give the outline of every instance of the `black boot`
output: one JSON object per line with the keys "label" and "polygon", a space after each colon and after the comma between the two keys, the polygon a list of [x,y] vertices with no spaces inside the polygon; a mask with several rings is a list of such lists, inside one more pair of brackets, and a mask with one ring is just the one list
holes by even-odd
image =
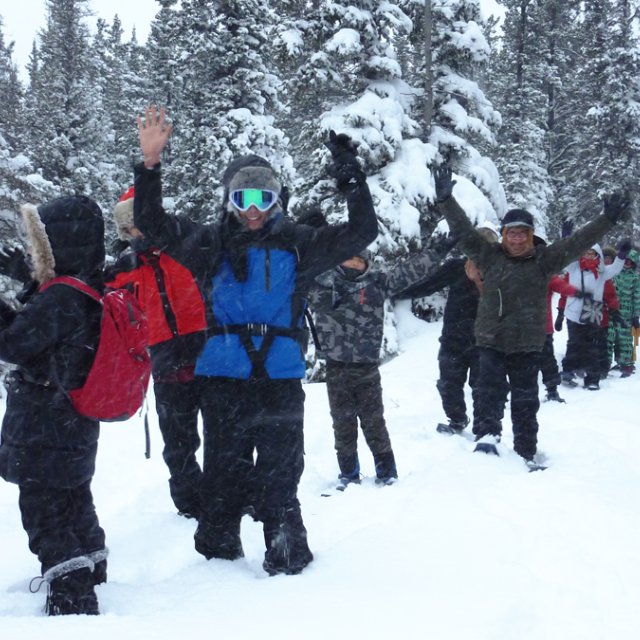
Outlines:
{"label": "black boot", "polygon": [[94,579],[92,570],[86,567],[72,571],[54,579],[49,582],[49,589],[46,606],[46,611],[49,616],[70,615],[95,615],[99,615],[98,601],[94,589]]}
{"label": "black boot", "polygon": [[240,537],[240,517],[234,522],[219,523],[212,525],[205,519],[201,520],[194,535],[195,545],[195,549],[209,560],[213,558],[231,560],[235,560],[244,557],[242,545]]}
{"label": "black boot", "polygon": [[351,483],[360,483],[360,467],[357,453],[352,455],[346,455],[338,453],[337,456],[340,472],[338,477],[340,483],[345,486]]}
{"label": "black boot", "polygon": [[267,518],[264,523],[264,536],[266,548],[265,557],[262,568],[271,576],[279,574],[294,575],[299,574],[313,559],[313,555],[309,548],[307,540],[307,534],[298,505],[285,510],[282,518]]}
{"label": "black boot", "polygon": [[374,455],[375,468],[376,472],[376,483],[386,485],[392,484],[398,477],[394,455],[392,451],[390,451],[382,454]]}

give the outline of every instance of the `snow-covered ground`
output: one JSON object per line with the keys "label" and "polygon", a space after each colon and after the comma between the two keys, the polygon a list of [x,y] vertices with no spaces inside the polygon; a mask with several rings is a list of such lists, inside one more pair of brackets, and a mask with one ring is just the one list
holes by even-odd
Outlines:
{"label": "snow-covered ground", "polygon": [[[640,635],[640,426],[637,415],[640,375],[625,379],[609,377],[598,392],[561,389],[567,404],[541,404],[539,445],[550,469],[530,474],[511,450],[510,424],[507,417],[500,459],[474,453],[471,438],[437,434],[434,426],[444,418],[436,390],[439,325],[413,319],[404,306],[396,311],[403,353],[382,367],[386,414],[401,478],[395,486],[381,488],[373,484],[373,461],[361,438],[360,456],[366,480],[342,494],[324,497],[337,475],[325,385],[306,385],[306,467],[299,493],[315,561],[299,576],[269,577],[260,569],[264,551],[261,527],[246,517],[241,530],[246,558],[233,562],[204,559],[193,550],[194,523],[176,515],[169,497],[160,439],[152,410],[152,458],[145,460],[142,421],[103,425],[94,489],[95,501],[110,546],[109,583],[97,588],[102,617],[46,618],[43,613],[44,592],[29,594],[28,579],[40,572],[20,523],[16,487],[0,482],[0,632],[3,640],[41,637],[50,640],[209,637],[219,640],[253,638],[275,639],[420,638],[475,640],[636,640]],[[564,351],[564,333],[556,337],[557,356]]]}

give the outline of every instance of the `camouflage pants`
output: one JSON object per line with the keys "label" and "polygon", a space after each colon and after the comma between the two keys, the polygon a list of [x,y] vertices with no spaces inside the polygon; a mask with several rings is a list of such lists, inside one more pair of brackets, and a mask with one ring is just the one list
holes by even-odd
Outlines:
{"label": "camouflage pants", "polygon": [[610,363],[614,357],[618,365],[623,366],[633,365],[633,339],[631,327],[622,327],[618,324],[614,323],[610,323],[608,333],[608,350]]}
{"label": "camouflage pants", "polygon": [[390,452],[392,448],[384,417],[381,381],[378,365],[374,363],[344,363],[333,361],[327,361],[326,381],[335,439],[335,448],[339,456],[352,456],[357,453],[358,419],[368,446],[374,456]]}

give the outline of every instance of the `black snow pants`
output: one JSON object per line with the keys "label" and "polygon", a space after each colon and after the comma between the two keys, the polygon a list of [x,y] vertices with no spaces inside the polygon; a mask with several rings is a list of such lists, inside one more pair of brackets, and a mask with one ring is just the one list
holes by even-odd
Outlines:
{"label": "black snow pants", "polygon": [[297,496],[297,490],[304,466],[304,441],[303,437],[304,393],[299,379],[272,380],[265,378],[246,380],[222,378],[207,378],[203,380],[202,403],[204,446],[203,476],[201,486],[201,515],[195,536],[196,550],[209,558],[235,559],[243,555],[240,537],[240,523],[244,508],[249,504],[253,505],[257,518],[262,521],[266,547],[264,568],[271,573],[298,573],[312,558]]}
{"label": "black snow pants", "polygon": [[543,349],[540,355],[540,369],[544,386],[548,389],[553,389],[559,387],[561,380],[558,364],[555,356],[553,338],[553,334],[547,334]]}
{"label": "black snow pants", "polygon": [[200,409],[200,379],[182,382],[154,381],[154,389],[159,425],[164,444],[163,458],[170,472],[169,484],[171,497],[179,512],[198,517],[200,510],[200,485],[202,472],[195,455],[201,443],[198,431],[198,413]]}
{"label": "black snow pants", "polygon": [[358,419],[367,444],[373,455],[376,462],[392,451],[389,434],[385,423],[380,372],[377,363],[346,363],[327,360],[326,382],[334,433],[335,447],[342,473],[348,473],[353,470],[342,469],[341,460],[353,460],[357,455]]}
{"label": "black snow pants", "polygon": [[584,371],[585,375],[584,384],[598,383],[600,379],[601,358],[600,349],[601,329],[597,324],[593,323],[582,324],[567,320],[568,338],[565,356],[562,361],[563,371],[568,372]]}
{"label": "black snow pants", "polygon": [[467,379],[472,390],[472,397],[475,416],[478,399],[477,385],[478,375],[478,348],[473,344],[466,343],[462,344],[451,340],[442,340],[438,355],[439,373],[439,379],[436,385],[441,398],[443,410],[450,421],[465,426],[468,417],[465,399],[464,387]]}
{"label": "black snow pants", "polygon": [[30,550],[39,557],[43,574],[56,565],[72,559],[84,556],[91,557],[96,553],[105,550],[105,534],[99,524],[90,487],[92,482],[88,481],[77,487],[69,489],[56,488],[33,483],[19,486],[19,504],[23,526],[28,536]]}
{"label": "black snow pants", "polygon": [[479,347],[478,415],[472,430],[478,439],[487,434],[501,436],[502,427],[501,420],[507,393],[511,392],[511,413],[514,441],[514,449],[520,456],[529,459],[536,453],[538,428],[537,413],[540,404],[538,394],[538,378],[540,363],[540,352],[522,352],[507,354],[485,347]]}

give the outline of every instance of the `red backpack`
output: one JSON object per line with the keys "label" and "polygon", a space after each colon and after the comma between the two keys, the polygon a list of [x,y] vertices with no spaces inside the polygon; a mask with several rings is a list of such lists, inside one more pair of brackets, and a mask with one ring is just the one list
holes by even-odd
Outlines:
{"label": "red backpack", "polygon": [[63,284],[86,294],[102,305],[103,309],[99,343],[95,358],[84,385],[80,388],[67,392],[76,411],[82,415],[99,421],[117,421],[129,419],[142,405],[151,373],[151,363],[147,348],[147,321],[134,296],[126,289],[110,290],[102,296],[90,286],[78,279],[70,276],[58,276],[45,283],[39,290],[43,291],[54,284]]}

